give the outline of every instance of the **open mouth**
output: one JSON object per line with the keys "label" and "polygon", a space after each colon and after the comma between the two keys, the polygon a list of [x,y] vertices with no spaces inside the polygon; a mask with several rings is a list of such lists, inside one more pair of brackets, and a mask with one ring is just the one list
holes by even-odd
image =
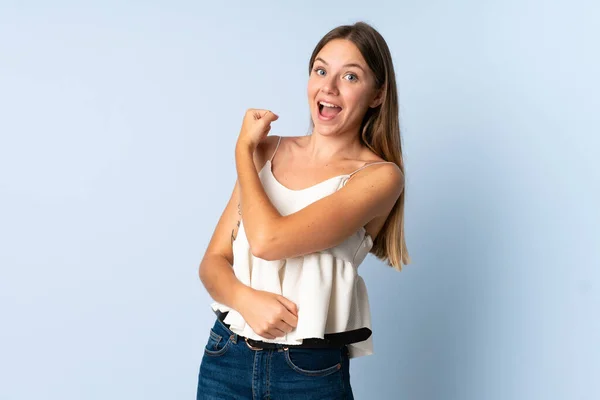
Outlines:
{"label": "open mouth", "polygon": [[318,110],[320,119],[325,120],[330,120],[334,118],[342,111],[341,107],[327,102],[319,101],[318,104]]}

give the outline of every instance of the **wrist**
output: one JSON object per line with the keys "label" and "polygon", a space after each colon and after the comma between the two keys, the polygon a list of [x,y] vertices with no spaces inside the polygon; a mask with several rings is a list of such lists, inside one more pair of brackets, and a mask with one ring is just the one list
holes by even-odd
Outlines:
{"label": "wrist", "polygon": [[236,153],[248,153],[252,156],[257,146],[253,143],[248,141],[242,140],[238,140],[236,144]]}
{"label": "wrist", "polygon": [[232,291],[232,308],[239,312],[240,312],[244,305],[248,303],[248,299],[251,294],[254,290],[250,287],[240,282],[239,281]]}

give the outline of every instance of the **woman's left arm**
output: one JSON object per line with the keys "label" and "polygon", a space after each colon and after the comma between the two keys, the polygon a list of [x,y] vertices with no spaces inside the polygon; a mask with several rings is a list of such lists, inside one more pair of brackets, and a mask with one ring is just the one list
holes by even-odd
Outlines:
{"label": "woman's left arm", "polygon": [[[258,176],[254,160],[255,152],[270,130],[270,123],[278,118],[275,114],[265,110],[249,110],[246,115],[242,129],[236,145],[236,166],[240,188],[242,219],[252,254],[263,259],[272,260],[295,257],[320,251],[337,245],[377,216],[387,215],[398,199],[404,187],[404,176],[397,165],[383,164],[371,167],[367,171],[358,173],[342,188],[314,202],[294,213],[282,216],[273,205],[266,193]],[[257,158],[264,158],[259,154]]]}

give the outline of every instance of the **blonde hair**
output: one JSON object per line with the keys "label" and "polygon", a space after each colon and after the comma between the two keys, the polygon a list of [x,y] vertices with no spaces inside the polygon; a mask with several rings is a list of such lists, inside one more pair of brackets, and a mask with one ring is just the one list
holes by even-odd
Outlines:
{"label": "blonde hair", "polygon": [[[399,167],[405,177],[405,169],[403,160],[399,120],[398,96],[392,59],[389,49],[381,34],[368,24],[364,22],[357,22],[352,25],[345,25],[334,28],[321,39],[314,49],[309,62],[309,76],[312,70],[315,58],[321,49],[330,41],[336,39],[344,39],[353,42],[361,53],[374,75],[376,88],[383,88],[383,102],[377,108],[369,108],[364,117],[360,129],[362,142],[375,153],[385,160],[393,162]],[[403,191],[393,207],[380,232],[376,237],[370,252],[389,266],[401,271],[403,266],[411,263],[405,240],[404,223],[405,186]],[[310,124],[311,132],[314,125],[311,119]]]}

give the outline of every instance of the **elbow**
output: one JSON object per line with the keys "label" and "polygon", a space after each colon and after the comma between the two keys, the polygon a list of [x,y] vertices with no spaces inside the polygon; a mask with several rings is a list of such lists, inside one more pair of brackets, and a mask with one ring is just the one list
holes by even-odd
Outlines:
{"label": "elbow", "polygon": [[198,274],[200,280],[203,285],[206,285],[206,281],[205,281],[207,274],[207,267],[205,266],[203,266],[203,262],[199,265]]}
{"label": "elbow", "polygon": [[[269,261],[277,260],[281,258],[277,251],[278,247],[277,242],[276,232],[280,232],[279,231],[276,219],[270,221],[261,223],[259,229],[252,232],[252,236],[247,236],[249,243],[251,252],[253,256]],[[247,229],[246,234],[248,235],[249,231]]]}
{"label": "elbow", "polygon": [[263,236],[257,240],[254,240],[250,245],[250,249],[253,256],[259,258],[269,261],[272,261],[277,259],[273,251],[273,247],[268,239],[267,241]]}

